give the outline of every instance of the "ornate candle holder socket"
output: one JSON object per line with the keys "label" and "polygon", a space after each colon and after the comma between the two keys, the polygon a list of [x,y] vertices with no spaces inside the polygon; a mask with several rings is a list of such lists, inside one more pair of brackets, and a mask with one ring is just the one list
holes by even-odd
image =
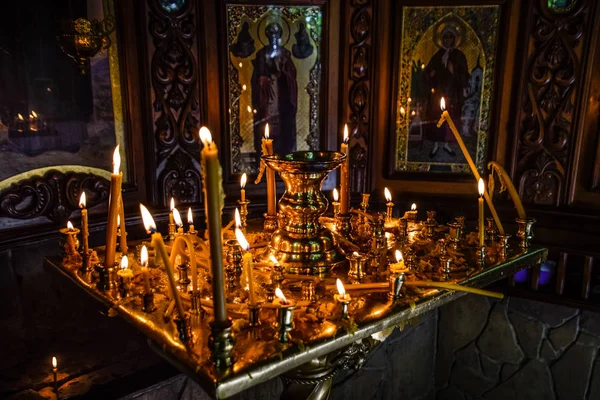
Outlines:
{"label": "ornate candle holder socket", "polygon": [[226,284],[227,288],[231,289],[239,286],[239,281],[242,274],[243,266],[242,258],[243,256],[242,249],[237,240],[231,239],[226,241],[227,250],[226,255],[226,259],[227,265],[225,269],[226,277]]}
{"label": "ornate candle holder socket", "polygon": [[151,313],[153,312],[157,309],[154,303],[154,294],[152,293],[147,293],[143,295],[143,311],[147,313]]}
{"label": "ornate candle holder socket", "polygon": [[295,308],[295,304],[288,300],[288,304],[280,304],[277,310],[278,324],[279,331],[278,334],[278,340],[281,342],[288,342],[291,338],[290,332],[293,328],[293,312]]}
{"label": "ornate candle holder socket", "polygon": [[401,241],[405,241],[407,236],[408,223],[408,219],[403,217],[399,219],[398,228],[399,232],[399,236],[401,240]]}
{"label": "ornate candle holder socket", "polygon": [[210,323],[211,330],[211,334],[209,338],[209,346],[211,350],[212,359],[215,364],[217,369],[220,370],[226,369],[232,366],[234,362],[232,352],[235,342],[232,329],[232,322],[228,318],[224,325],[217,325],[213,322]]}
{"label": "ornate candle holder socket", "polygon": [[518,227],[517,236],[520,240],[519,246],[524,249],[528,249],[530,245],[530,241],[534,236],[532,229],[533,224],[536,222],[536,218],[528,218],[524,219],[518,218],[514,221],[516,221]]}
{"label": "ornate candle holder socket", "polygon": [[349,305],[351,301],[351,297],[347,294],[343,297],[338,294],[334,294],[334,300],[338,302],[340,304],[341,308],[341,315],[340,315],[342,319],[346,319],[349,317],[348,312]]}
{"label": "ornate candle holder socket", "polygon": [[195,291],[197,292],[190,291],[189,293],[191,305],[190,312],[193,315],[203,315],[203,310],[201,306],[201,294],[199,290]]}
{"label": "ornate candle holder socket", "polygon": [[59,245],[61,252],[61,257],[66,257],[74,255],[74,253],[79,251],[79,245],[80,245],[78,237],[80,230],[76,228],[68,229],[70,228],[61,228],[59,231],[62,235],[59,241]]}
{"label": "ornate candle holder socket", "polygon": [[511,236],[510,234],[506,234],[502,235],[498,234],[497,237],[497,248],[499,257],[502,259],[506,258],[508,253],[509,245],[509,239]]}
{"label": "ornate candle holder socket", "polygon": [[190,267],[188,262],[184,262],[177,265],[178,277],[178,285],[180,286],[181,290],[183,293],[187,292],[188,285],[189,285],[191,281],[188,274]]}
{"label": "ornate candle holder socket", "polygon": [[490,246],[495,242],[497,241],[498,230],[496,229],[495,224],[494,218],[490,217],[487,217],[486,220],[485,236],[489,246]]}
{"label": "ornate candle holder socket", "polygon": [[248,205],[251,201],[244,201],[238,200],[238,202],[240,206],[240,216],[242,228],[242,232],[246,233],[247,222],[248,210]]}
{"label": "ornate candle holder socket", "polygon": [[359,281],[365,277],[366,273],[366,268],[368,257],[358,253],[355,253],[347,257],[350,266],[349,269],[348,276],[350,279],[359,280]]}
{"label": "ornate candle holder socket", "polygon": [[248,316],[249,326],[254,327],[256,327],[260,325],[259,314],[260,310],[260,306],[259,305],[255,305],[253,306],[249,306],[248,309]]}
{"label": "ornate candle holder socket", "polygon": [[350,214],[338,214],[335,218],[335,226],[336,230],[340,235],[345,236],[349,235],[351,231],[351,226],[350,222],[351,218]]}
{"label": "ornate candle holder socket", "polygon": [[269,215],[265,213],[264,216],[264,222],[263,227],[266,232],[274,232],[276,231],[278,226],[277,219],[277,215]]}
{"label": "ornate candle holder socket", "polygon": [[362,198],[360,206],[361,206],[362,211],[366,213],[369,206],[370,193],[362,193]]}
{"label": "ornate candle holder socket", "polygon": [[440,265],[444,272],[444,276],[445,280],[450,280],[451,266],[451,258],[447,255],[444,254],[439,256]]}
{"label": "ornate candle holder socket", "polygon": [[118,263],[114,262],[116,263],[111,267],[107,267],[102,263],[98,263],[95,265],[95,269],[98,275],[98,281],[96,285],[98,290],[103,291],[109,291],[115,289],[115,270],[118,266]]}
{"label": "ornate candle holder socket", "polygon": [[388,279],[389,287],[388,297],[391,301],[395,301],[399,300],[402,296],[401,294],[401,290],[405,280],[405,276],[403,272],[399,274],[390,274]]}
{"label": "ornate candle holder socket", "polygon": [[481,246],[477,251],[476,254],[478,263],[480,267],[484,267],[485,266],[486,248],[485,246]]}
{"label": "ornate candle holder socket", "polygon": [[436,211],[432,210],[428,210],[430,211],[426,211],[427,219],[426,221],[431,223],[436,224],[437,223],[436,218]]}
{"label": "ornate candle holder socket", "polygon": [[316,300],[315,297],[315,286],[313,281],[308,280],[304,280],[303,282],[302,280],[302,299],[305,301],[313,302]]}
{"label": "ornate candle holder socket", "polygon": [[451,248],[457,251],[461,240],[463,225],[459,222],[448,223],[449,229],[449,238],[451,242]]}
{"label": "ornate candle holder socket", "polygon": [[192,337],[191,321],[190,315],[186,313],[182,319],[178,314],[174,321],[176,325],[180,340],[184,343],[188,342]]}

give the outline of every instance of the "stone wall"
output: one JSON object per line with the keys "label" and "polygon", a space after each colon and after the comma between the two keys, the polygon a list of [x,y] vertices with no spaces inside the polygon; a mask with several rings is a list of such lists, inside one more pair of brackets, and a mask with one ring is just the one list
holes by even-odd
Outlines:
{"label": "stone wall", "polygon": [[437,399],[467,400],[472,399],[596,399],[600,399],[600,359],[598,352],[600,345],[600,316],[586,311],[516,298],[508,298],[501,301],[491,301],[486,298],[475,296],[466,296],[439,309],[439,317],[436,368],[435,376]]}

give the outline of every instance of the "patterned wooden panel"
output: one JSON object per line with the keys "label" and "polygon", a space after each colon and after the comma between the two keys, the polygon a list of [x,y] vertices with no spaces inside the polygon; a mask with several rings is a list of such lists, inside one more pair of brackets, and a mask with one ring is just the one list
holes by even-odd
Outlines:
{"label": "patterned wooden panel", "polygon": [[153,93],[152,114],[153,118],[156,155],[157,175],[162,191],[157,197],[164,206],[169,196],[174,196],[178,203],[188,203],[199,202],[201,197],[196,194],[197,190],[188,190],[190,179],[187,173],[182,173],[181,166],[186,164],[185,171],[199,170],[199,145],[197,140],[200,116],[200,105],[198,89],[199,73],[197,47],[196,1],[181,2],[180,8],[171,8],[166,2],[158,0],[148,0],[149,10],[148,29],[151,39],[149,52],[151,56],[150,71]]}
{"label": "patterned wooden panel", "polygon": [[366,191],[367,183],[368,150],[370,135],[370,112],[372,105],[371,81],[372,73],[372,44],[374,27],[373,22],[373,3],[369,0],[352,0],[350,7],[349,21],[346,34],[350,36],[349,47],[349,67],[348,104],[344,114],[347,118],[351,135],[349,146],[350,150],[351,178],[351,191],[355,193]]}
{"label": "patterned wooden panel", "polygon": [[521,91],[523,100],[518,118],[519,128],[516,146],[516,151],[513,155],[515,179],[524,202],[539,205],[560,205],[566,201],[569,169],[572,164],[576,130],[577,110],[581,103],[580,94],[583,86],[582,75],[585,56],[590,41],[586,31],[588,27],[592,2],[581,0],[567,13],[556,13],[548,10],[547,1],[535,1],[533,9],[527,54],[526,76]]}

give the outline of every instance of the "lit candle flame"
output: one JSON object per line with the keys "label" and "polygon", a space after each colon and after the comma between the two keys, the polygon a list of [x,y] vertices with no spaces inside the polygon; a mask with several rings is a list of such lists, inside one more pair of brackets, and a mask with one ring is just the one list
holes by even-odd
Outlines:
{"label": "lit candle flame", "polygon": [[24,120],[23,116],[19,113],[18,114],[18,119],[22,121],[24,121]]}
{"label": "lit candle flame", "polygon": [[240,180],[240,185],[241,189],[244,189],[246,185],[247,179],[247,174],[245,173],[243,173]]}
{"label": "lit candle flame", "polygon": [[127,256],[123,256],[121,259],[121,261],[120,265],[122,270],[126,270],[127,269],[129,265],[128,258]]}
{"label": "lit candle flame", "polygon": [[57,361],[56,357],[52,357],[52,366],[53,368],[57,368]]}
{"label": "lit candle flame", "polygon": [[418,208],[417,207],[416,203],[413,203],[411,206],[411,210],[414,211]]}
{"label": "lit candle flame", "polygon": [[170,201],[170,211],[172,212],[175,207],[175,204],[173,196]]}
{"label": "lit candle flame", "polygon": [[199,133],[200,139],[204,146],[206,146],[210,148],[210,144],[212,143],[212,137],[211,133],[207,127],[203,126],[202,128],[201,126]]}
{"label": "lit candle flame", "polygon": [[344,132],[343,141],[346,145],[348,143],[349,139],[348,125],[346,123],[344,126]]}
{"label": "lit candle flame", "polygon": [[73,230],[74,228],[73,224],[69,221],[67,223],[67,227],[69,230]]}
{"label": "lit candle flame", "polygon": [[397,263],[400,263],[403,259],[403,258],[402,254],[400,250],[396,250],[395,252],[395,256]]}
{"label": "lit candle flame", "polygon": [[154,221],[152,216],[148,210],[144,205],[140,203],[140,210],[142,215],[143,223],[147,232],[150,233],[154,233],[156,230],[156,225]]}
{"label": "lit candle flame", "polygon": [[333,200],[336,202],[340,201],[339,200],[339,194],[337,188],[334,188],[333,191]]}
{"label": "lit candle flame", "polygon": [[247,88],[247,86],[245,83],[242,87],[242,89],[244,92]]}
{"label": "lit candle flame", "polygon": [[265,126],[265,131],[264,136],[266,140],[267,138],[267,141],[270,137],[269,132],[269,125],[267,122]]}
{"label": "lit candle flame", "polygon": [[235,233],[236,238],[241,247],[246,251],[248,251],[250,249],[250,245],[246,239],[242,231],[238,228],[236,228]]}
{"label": "lit candle flame", "polygon": [[269,256],[269,260],[275,265],[279,265],[278,261],[273,254],[270,254]]}
{"label": "lit candle flame", "polygon": [[193,216],[191,207],[189,207],[188,210],[187,216],[187,220],[189,224],[193,224]]}
{"label": "lit candle flame", "polygon": [[445,100],[443,96],[440,101],[440,107],[442,111],[445,111],[446,109]]}
{"label": "lit candle flame", "polygon": [[33,117],[34,118],[38,118],[38,116],[36,112],[32,109],[31,114]]}
{"label": "lit candle flame", "polygon": [[388,188],[386,186],[384,189],[384,195],[387,202],[391,202],[392,201],[392,197],[390,192]]}
{"label": "lit candle flame", "polygon": [[148,251],[146,246],[144,245],[143,245],[141,250],[140,257],[141,266],[145,268],[148,264]]}
{"label": "lit candle flame", "polygon": [[359,253],[355,251],[353,253],[354,258],[355,257],[359,257]]}
{"label": "lit candle flame", "polygon": [[478,182],[478,187],[479,195],[482,196],[484,195],[485,187],[484,182],[482,178],[480,178]]}
{"label": "lit candle flame", "polygon": [[179,212],[176,208],[173,208],[173,218],[176,225],[179,228],[183,226],[183,224],[180,213]]}
{"label": "lit candle flame", "polygon": [[121,222],[120,218],[120,214],[118,214],[117,217],[117,228],[120,228]]}
{"label": "lit candle flame", "polygon": [[247,106],[247,111],[250,113],[252,113],[252,109],[250,105]]}
{"label": "lit candle flame", "polygon": [[281,304],[286,305],[288,302],[286,298],[282,292],[280,288],[276,288],[275,291],[275,293],[276,297],[280,299]]}
{"label": "lit candle flame", "polygon": [[83,190],[80,197],[79,206],[81,208],[85,208],[86,206],[86,196],[84,191]]}
{"label": "lit candle flame", "polygon": [[342,282],[339,278],[337,278],[336,283],[337,289],[341,299],[345,299],[346,295],[345,287],[344,286]]}
{"label": "lit candle flame", "polygon": [[117,175],[118,173],[119,175],[119,171],[121,160],[121,159],[119,151],[119,145],[117,145],[114,151],[113,156],[113,174]]}
{"label": "lit candle flame", "polygon": [[405,110],[404,107],[401,107],[400,110],[401,115],[404,115],[405,114]]}
{"label": "lit candle flame", "polygon": [[236,228],[241,228],[242,226],[241,219],[240,215],[239,210],[237,207],[235,210],[235,224]]}

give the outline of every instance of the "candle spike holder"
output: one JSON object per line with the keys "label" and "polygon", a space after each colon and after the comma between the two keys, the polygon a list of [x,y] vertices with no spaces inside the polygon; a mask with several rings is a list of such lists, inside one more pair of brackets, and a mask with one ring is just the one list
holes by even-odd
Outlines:
{"label": "candle spike holder", "polygon": [[151,313],[155,311],[157,309],[154,303],[154,295],[151,291],[151,293],[145,293],[143,296],[143,311],[147,313]]}
{"label": "candle spike holder", "polygon": [[288,301],[288,304],[280,304],[277,310],[278,324],[278,340],[281,342],[287,342],[291,340],[291,336],[290,333],[293,328],[293,312],[295,308],[295,303]]}
{"label": "candle spike holder", "polygon": [[533,224],[536,222],[536,218],[526,218],[524,219],[518,218],[514,221],[516,221],[518,227],[517,236],[520,240],[519,246],[524,249],[530,248],[530,241],[534,236],[532,229]]}
{"label": "candle spike holder", "polygon": [[403,272],[399,274],[390,274],[388,279],[389,287],[388,297],[391,301],[395,301],[399,300],[402,296],[401,294],[401,290],[405,280],[405,276]]}
{"label": "candle spike holder", "polygon": [[459,222],[448,223],[449,229],[449,238],[451,242],[451,248],[455,250],[458,250],[461,239],[463,227],[465,226]]}
{"label": "candle spike holder", "polygon": [[203,310],[201,306],[201,294],[199,290],[194,291],[190,291],[189,293],[191,305],[190,309],[190,313],[193,315],[198,316],[203,316]]}
{"label": "candle spike holder", "polygon": [[249,326],[252,327],[258,327],[260,324],[259,314],[260,312],[260,305],[256,304],[258,305],[249,306],[248,309],[248,316]]}
{"label": "candle spike holder", "polygon": [[486,217],[486,227],[485,231],[486,241],[487,241],[489,246],[490,246],[497,241],[498,230],[496,229],[495,224],[494,218],[490,217]]}
{"label": "candle spike holder", "polygon": [[509,234],[503,234],[505,235],[498,234],[497,237],[497,246],[498,254],[501,259],[505,259],[507,257],[509,245],[509,238],[512,236]]}
{"label": "candle spike holder", "polygon": [[190,267],[189,262],[183,262],[178,265],[177,264],[178,278],[178,282],[177,282],[181,289],[183,293],[187,292],[188,285],[189,285],[191,281],[189,277],[189,273]]}
{"label": "candle spike holder", "polygon": [[245,201],[238,200],[238,202],[240,206],[240,216],[242,228],[241,228],[244,233],[246,233],[247,224],[248,208],[248,204],[251,202],[247,200]]}
{"label": "candle spike holder", "polygon": [[370,193],[362,193],[362,200],[360,205],[362,210],[362,211],[366,213],[369,206]]}
{"label": "candle spike holder", "polygon": [[285,185],[285,191],[279,202],[279,211],[281,215],[280,226],[272,235],[270,246],[263,255],[263,259],[268,259],[271,253],[276,258],[279,264],[291,273],[316,274],[323,274],[345,261],[336,246],[330,231],[325,228],[320,224],[319,219],[327,209],[328,202],[321,190],[322,183],[330,172],[341,165],[347,155],[337,152],[296,152],[291,154],[262,156],[266,165],[279,173]]}
{"label": "candle spike holder", "polygon": [[229,368],[233,365],[234,361],[232,353],[233,347],[235,342],[232,329],[232,323],[230,319],[227,319],[225,323],[222,325],[211,322],[211,334],[209,338],[209,346],[211,350],[212,359],[215,363],[217,369],[221,370]]}
{"label": "candle spike holder", "polygon": [[115,269],[118,268],[118,264],[116,261],[111,268],[104,265],[104,263],[98,263],[95,265],[95,269],[98,275],[98,281],[96,285],[98,290],[103,291],[111,291],[115,289]]}
{"label": "candle spike holder", "polygon": [[355,253],[347,257],[349,262],[349,266],[348,278],[352,280],[360,281],[366,276],[365,269],[368,258],[359,253]]}
{"label": "candle spike holder", "polygon": [[343,297],[338,294],[335,294],[333,299],[339,303],[341,307],[341,311],[340,315],[341,319],[348,319],[349,317],[349,312],[348,314],[349,306],[351,300],[350,296],[347,294]]}
{"label": "candle spike holder", "polygon": [[240,279],[242,274],[243,266],[242,257],[243,259],[242,249],[238,242],[234,239],[230,239],[225,243],[227,247],[226,258],[227,265],[225,269],[226,277],[226,287],[229,289],[233,289],[240,286]]}
{"label": "candle spike holder", "polygon": [[179,335],[179,339],[184,343],[189,342],[192,338],[191,320],[190,315],[186,313],[183,317],[179,315],[174,319],[177,329]]}

